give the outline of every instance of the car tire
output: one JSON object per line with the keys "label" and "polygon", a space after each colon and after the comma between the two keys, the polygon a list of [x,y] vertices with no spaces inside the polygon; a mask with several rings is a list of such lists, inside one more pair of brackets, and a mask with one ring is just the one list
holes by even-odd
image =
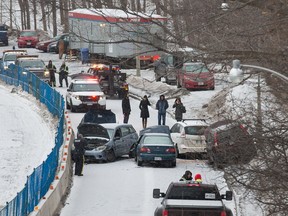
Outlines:
{"label": "car tire", "polygon": [[178,150],[178,145],[176,144],[175,148],[176,146],[176,157],[179,158],[180,158],[179,149]]}
{"label": "car tire", "polygon": [[66,109],[71,109],[71,107],[67,101],[67,97],[66,99]]}
{"label": "car tire", "polygon": [[137,156],[137,164],[138,166],[142,166],[143,165],[143,161],[140,161]]}
{"label": "car tire", "polygon": [[172,169],[174,167],[176,167],[176,161],[172,161],[171,164]]}
{"label": "car tire", "polygon": [[71,99],[70,102],[71,112],[76,112],[76,110],[75,105],[74,107]]}
{"label": "car tire", "polygon": [[106,157],[108,162],[113,162],[117,159],[116,158],[114,151],[112,149],[106,152]]}

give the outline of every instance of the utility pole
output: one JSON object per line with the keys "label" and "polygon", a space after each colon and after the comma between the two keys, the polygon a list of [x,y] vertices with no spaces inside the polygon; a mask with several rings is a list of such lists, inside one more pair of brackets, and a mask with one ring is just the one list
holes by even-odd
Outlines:
{"label": "utility pole", "polygon": [[3,0],[0,0],[1,1],[0,4],[0,12],[1,14],[0,19],[0,23],[3,24],[3,18],[2,20],[3,16]]}

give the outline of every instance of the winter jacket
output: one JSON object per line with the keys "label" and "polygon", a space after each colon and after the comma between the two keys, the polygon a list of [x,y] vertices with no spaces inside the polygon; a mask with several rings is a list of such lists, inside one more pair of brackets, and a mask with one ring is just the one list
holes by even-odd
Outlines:
{"label": "winter jacket", "polygon": [[166,112],[166,110],[169,106],[167,101],[164,97],[164,99],[159,99],[156,104],[156,109],[157,109],[159,114],[165,114]]}
{"label": "winter jacket", "polygon": [[55,65],[54,65],[51,63],[49,63],[46,67],[49,71],[50,77],[55,77],[56,68]]}
{"label": "winter jacket", "polygon": [[83,157],[85,153],[85,146],[87,145],[87,141],[83,138],[81,139],[75,139],[74,142],[74,148],[75,146],[74,152],[74,156],[75,158],[79,157]]}
{"label": "winter jacket", "polygon": [[69,69],[67,65],[66,64],[62,64],[59,70],[59,75],[63,77],[66,76],[68,76],[68,72],[69,74],[68,69]]}
{"label": "winter jacket", "polygon": [[150,117],[149,114],[148,106],[152,106],[151,105],[148,99],[146,100],[142,99],[144,100],[141,100],[139,107],[141,111],[140,116],[142,118],[148,118]]}
{"label": "winter jacket", "polygon": [[183,118],[183,113],[187,113],[186,112],[185,106],[181,103],[177,104],[178,103],[174,103],[173,106],[174,109],[175,107],[175,118],[177,121],[181,121]]}
{"label": "winter jacket", "polygon": [[123,114],[130,114],[131,110],[130,101],[128,97],[124,97],[122,101],[122,108]]}

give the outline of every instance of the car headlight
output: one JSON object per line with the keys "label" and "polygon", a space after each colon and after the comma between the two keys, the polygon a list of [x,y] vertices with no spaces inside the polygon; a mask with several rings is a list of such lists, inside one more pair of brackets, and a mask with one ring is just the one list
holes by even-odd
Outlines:
{"label": "car headlight", "polygon": [[6,64],[4,67],[5,70],[9,68],[8,67]]}
{"label": "car headlight", "polygon": [[105,145],[103,146],[97,147],[96,150],[99,151],[103,151],[108,147]]}
{"label": "car headlight", "polygon": [[49,71],[45,70],[44,73],[44,77],[49,77],[50,75]]}
{"label": "car headlight", "polygon": [[76,100],[80,100],[80,97],[77,95],[72,95],[72,98],[73,96]]}

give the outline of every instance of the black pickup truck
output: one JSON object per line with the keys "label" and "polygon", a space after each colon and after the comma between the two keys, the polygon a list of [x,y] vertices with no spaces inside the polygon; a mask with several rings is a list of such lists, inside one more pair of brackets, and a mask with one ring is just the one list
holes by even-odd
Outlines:
{"label": "black pickup truck", "polygon": [[210,184],[205,184],[193,182],[172,182],[167,189],[166,193],[160,192],[160,189],[153,189],[153,198],[158,198],[163,197],[161,204],[161,206],[157,207],[154,213],[154,216],[214,216],[233,216],[232,211],[223,204],[223,199],[232,200],[232,192],[227,190],[225,195],[220,195],[219,191],[216,185]]}

